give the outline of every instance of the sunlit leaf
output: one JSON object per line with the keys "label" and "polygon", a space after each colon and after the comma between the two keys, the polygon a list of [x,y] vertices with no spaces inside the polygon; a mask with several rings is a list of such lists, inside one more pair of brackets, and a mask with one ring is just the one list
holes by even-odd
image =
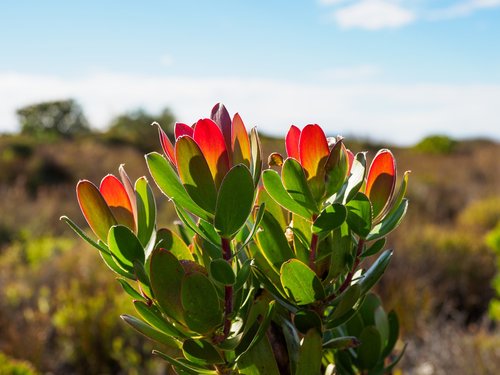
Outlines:
{"label": "sunlit leaf", "polygon": [[309,188],[303,168],[298,161],[293,158],[287,158],[284,163],[282,169],[282,179],[284,187],[293,200],[309,210],[316,213],[318,212],[317,204]]}
{"label": "sunlit leaf", "polygon": [[76,189],[78,202],[78,203],[87,222],[97,237],[104,241],[107,241],[108,232],[111,227],[117,223],[109,207],[96,186],[88,180],[82,180],[78,182]]}
{"label": "sunlit leaf", "polygon": [[166,159],[156,152],[154,152],[146,155],[146,159],[150,173],[161,191],[178,205],[180,205],[194,214],[207,220],[210,220],[214,216],[195,203],[187,193],[185,189],[174,170],[172,166]]}
{"label": "sunlit leaf", "polygon": [[285,141],[286,145],[287,156],[295,159],[300,162],[299,143],[301,133],[300,129],[294,125],[292,125],[287,133]]}
{"label": "sunlit leaf", "polygon": [[109,174],[102,179],[99,189],[102,196],[106,202],[117,222],[119,224],[126,226],[134,231],[136,230],[133,212],[129,197],[121,181],[117,179],[114,175]]}
{"label": "sunlit leaf", "polygon": [[202,119],[197,122],[195,128],[193,137],[201,150],[205,158],[211,172],[216,188],[220,186],[224,177],[228,171],[230,166],[225,140],[220,128],[211,119]]}
{"label": "sunlit leaf", "polygon": [[325,169],[324,167],[329,154],[328,144],[324,133],[320,126],[312,124],[304,127],[300,135],[299,145],[300,163],[306,172],[307,180],[313,195],[317,201],[322,197],[325,190]]}
{"label": "sunlit leaf", "polygon": [[392,196],[394,190],[396,179],[396,163],[394,157],[390,151],[386,149],[378,151],[371,164],[367,177],[365,193],[369,198],[373,207],[373,216],[377,217],[382,211]]}
{"label": "sunlit leaf", "polygon": [[156,202],[152,191],[145,177],[141,177],[136,182],[135,186],[137,211],[137,237],[145,249],[148,244],[154,235],[156,224]]}
{"label": "sunlit leaf", "polygon": [[280,276],[282,285],[291,299],[293,299],[297,305],[305,305],[313,303],[316,301],[321,300],[325,297],[325,292],[321,283],[321,282],[315,273],[304,263],[296,259],[290,259],[281,265]]}
{"label": "sunlit leaf", "polygon": [[137,261],[143,264],[145,260],[145,256],[144,249],[140,242],[133,232],[128,228],[121,225],[111,227],[108,236],[108,246],[115,259],[121,267],[130,272],[134,273],[134,261]]}
{"label": "sunlit leaf", "polygon": [[307,209],[303,206],[295,201],[286,190],[284,186],[278,173],[274,170],[268,169],[263,172],[262,177],[263,184],[268,194],[279,204],[283,207],[292,212],[305,218],[310,220],[313,214],[313,211]]}
{"label": "sunlit leaf", "polygon": [[179,260],[189,260],[193,261],[194,259],[188,247],[182,239],[175,233],[168,229],[163,228],[158,231],[156,239],[157,243],[156,247],[164,248],[172,253]]}
{"label": "sunlit leaf", "polygon": [[232,160],[231,159],[232,165],[236,165],[241,163],[245,165],[249,168],[251,167],[251,150],[249,137],[247,131],[243,122],[241,118],[237,112],[233,118],[232,125],[231,138]]}
{"label": "sunlit leaf", "polygon": [[175,151],[179,176],[187,192],[194,202],[207,211],[211,213],[215,213],[215,208],[217,197],[217,192],[212,174],[206,159],[197,143],[191,137],[183,136],[176,141]]}

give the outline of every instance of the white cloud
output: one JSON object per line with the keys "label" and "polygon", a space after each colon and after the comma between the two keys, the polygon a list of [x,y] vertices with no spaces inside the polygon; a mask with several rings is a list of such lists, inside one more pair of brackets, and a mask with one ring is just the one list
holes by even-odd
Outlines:
{"label": "white cloud", "polygon": [[394,28],[403,26],[412,23],[416,18],[414,12],[406,8],[395,2],[386,0],[362,0],[346,6],[339,9],[335,10],[332,16],[339,26],[344,29],[359,28],[370,30],[377,30],[385,28]]}
{"label": "white cloud", "polygon": [[500,0],[467,0],[465,1],[460,1],[448,7],[443,8],[429,11],[427,18],[430,20],[436,20],[451,19],[459,17],[464,17],[469,15],[473,13],[478,10],[499,7],[500,5]]}
{"label": "white cloud", "polygon": [[500,6],[500,0],[457,0],[446,6],[440,8],[436,3],[430,0],[318,0],[320,5],[324,6],[330,13],[330,19],[334,21],[338,26],[344,29],[349,29],[358,28],[368,30],[378,30],[386,28],[396,28],[408,25],[419,20],[437,21],[469,16],[475,12],[481,10],[492,9]]}
{"label": "white cloud", "polygon": [[340,4],[348,1],[350,0],[318,0],[319,4],[327,6]]}
{"label": "white cloud", "polygon": [[142,106],[149,111],[158,111],[165,106],[172,108],[178,119],[188,123],[208,115],[211,108],[217,101],[224,101],[230,111],[239,111],[248,127],[256,125],[264,132],[283,135],[291,124],[303,125],[313,122],[321,124],[329,134],[357,135],[374,139],[386,143],[410,144],[431,133],[446,133],[455,137],[484,135],[500,139],[499,117],[500,85],[448,85],[426,84],[415,85],[343,82],[338,84],[327,82],[311,84],[265,79],[235,78],[196,78],[188,77],[121,75],[112,73],[101,73],[73,79],[13,73],[0,73],[0,131],[16,129],[15,108],[38,101],[70,97],[76,98],[82,105],[91,123],[102,129],[114,115]]}

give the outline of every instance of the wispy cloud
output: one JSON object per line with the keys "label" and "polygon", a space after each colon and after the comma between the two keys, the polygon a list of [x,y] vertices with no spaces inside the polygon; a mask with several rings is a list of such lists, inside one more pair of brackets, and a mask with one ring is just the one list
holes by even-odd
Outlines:
{"label": "wispy cloud", "polygon": [[469,16],[477,11],[500,7],[500,0],[458,0],[444,7],[436,6],[436,2],[428,0],[318,0],[319,4],[323,6],[329,13],[329,18],[335,22],[340,28],[347,29],[351,29],[355,28],[369,30],[379,30],[389,28],[396,28],[406,26],[418,21],[437,21]]}
{"label": "wispy cloud", "polygon": [[500,0],[468,0],[464,1],[461,1],[448,7],[432,10],[428,12],[427,19],[436,21],[438,20],[451,19],[461,17],[465,17],[479,10],[491,8],[500,7]]}
{"label": "wispy cloud", "polygon": [[416,19],[416,15],[410,10],[405,8],[397,3],[391,1],[381,0],[363,0],[340,8],[333,13],[332,16],[340,27],[345,29],[354,28],[360,28],[370,30],[377,30],[385,28],[391,28],[400,27],[411,23]]}
{"label": "wispy cloud", "polygon": [[387,143],[411,144],[429,133],[446,133],[456,137],[484,135],[500,139],[499,117],[500,85],[453,85],[425,84],[415,85],[347,82],[334,84],[327,82],[312,84],[276,80],[232,77],[195,78],[189,77],[125,75],[110,73],[100,73],[74,79],[14,73],[0,73],[0,131],[16,129],[15,109],[32,102],[69,97],[76,98],[82,105],[92,124],[102,129],[117,114],[139,107],[155,112],[166,106],[172,108],[179,119],[188,123],[208,114],[213,104],[219,101],[225,102],[231,111],[240,111],[245,122],[250,126],[257,125],[262,132],[283,135],[292,123],[299,125],[315,122],[323,125],[331,135],[341,134],[368,137]]}

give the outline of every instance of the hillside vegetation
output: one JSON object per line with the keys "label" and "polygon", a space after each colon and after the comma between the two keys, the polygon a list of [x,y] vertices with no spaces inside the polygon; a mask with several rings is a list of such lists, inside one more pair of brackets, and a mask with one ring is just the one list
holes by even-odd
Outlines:
{"label": "hillside vegetation", "polygon": [[[41,140],[26,136],[0,136],[0,351],[6,356],[28,362],[39,371],[56,374],[95,373],[153,374],[165,371],[164,364],[150,358],[151,344],[121,324],[118,315],[134,310],[110,272],[106,272],[97,252],[77,239],[59,219],[63,213],[85,227],[75,196],[75,183],[84,177],[97,184],[108,173],[117,173],[119,164],[124,163],[132,180],[147,173],[143,153],[145,142],[135,146],[133,140],[119,142],[113,137],[89,134],[73,139],[58,138]],[[410,374],[423,374],[422,366],[433,369],[432,373],[475,374],[492,374],[500,364],[500,333],[488,317],[488,305],[494,294],[491,284],[496,271],[495,255],[484,239],[500,220],[500,144],[483,140],[447,143],[441,138],[414,148],[393,148],[400,173],[411,169],[409,190],[410,208],[407,219],[390,238],[389,246],[395,249],[395,258],[378,289],[388,309],[396,308],[402,322],[404,340],[410,343],[403,366]],[[176,218],[170,203],[156,191],[161,223],[167,227]],[[283,152],[283,140],[262,137],[266,156],[273,151]],[[374,156],[375,144],[345,141],[355,151],[367,150]]]}

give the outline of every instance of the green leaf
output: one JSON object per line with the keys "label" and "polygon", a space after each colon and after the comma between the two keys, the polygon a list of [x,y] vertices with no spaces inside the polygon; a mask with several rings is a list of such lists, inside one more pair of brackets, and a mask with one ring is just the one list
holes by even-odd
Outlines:
{"label": "green leaf", "polygon": [[136,300],[144,301],[145,299],[142,295],[131,286],[126,280],[121,278],[117,278],[116,280],[118,281],[126,293],[130,296]]}
{"label": "green leaf", "polygon": [[107,237],[110,228],[117,223],[110,209],[104,199],[99,190],[94,184],[87,180],[82,180],[78,182],[76,189],[77,191],[77,199],[83,214],[87,222],[93,231],[101,240],[105,241]]}
{"label": "green leaf", "polygon": [[321,367],[322,349],[322,339],[320,333],[315,329],[310,329],[304,337],[300,348],[298,365],[297,363],[296,375],[319,375]]}
{"label": "green leaf", "polygon": [[197,225],[188,212],[184,210],[181,206],[176,205],[175,210],[179,218],[189,229],[214,246],[218,247],[221,246],[216,244],[220,241],[220,237],[219,237],[211,224],[207,225],[206,228],[211,227],[211,232],[206,231],[204,226],[200,225],[207,222],[202,219],[199,219],[199,224]]}
{"label": "green leaf", "polygon": [[313,223],[312,228],[313,233],[320,234],[327,233],[339,227],[346,220],[347,212],[346,207],[340,204],[336,203],[335,204],[329,205],[324,209],[323,209],[319,215]]}
{"label": "green leaf", "polygon": [[250,135],[251,153],[252,162],[251,169],[251,173],[253,177],[254,185],[256,188],[260,179],[262,168],[261,143],[256,129],[255,127],[251,129]]}
{"label": "green leaf", "polygon": [[215,330],[222,320],[222,313],[218,296],[216,289],[210,280],[206,276],[199,272],[194,272],[185,275],[182,281],[181,294],[181,303],[184,310],[186,323],[191,330],[202,334],[206,334]]}
{"label": "green leaf", "polygon": [[[267,330],[270,324],[273,317],[276,306],[276,301],[271,301],[268,306],[266,313],[262,320],[259,324],[258,328],[256,332],[253,336],[251,341],[249,342],[248,346],[242,348],[237,346],[236,351],[239,353],[234,362],[238,362],[238,359],[245,355],[245,354],[253,349],[266,335]],[[246,341],[244,336],[242,342]],[[251,334],[247,332],[247,335]]]}
{"label": "green leaf", "polygon": [[188,194],[178,177],[171,164],[163,156],[155,152],[153,152],[146,155],[146,159],[150,173],[155,181],[158,187],[165,195],[171,199],[178,205],[184,207],[195,215],[210,221],[213,217],[213,215],[202,208],[196,203],[192,199]]}
{"label": "green leaf", "polygon": [[269,169],[262,172],[262,178],[263,184],[268,194],[280,205],[284,208],[298,215],[310,220],[314,212],[309,210],[303,206],[295,201],[290,195],[285,188],[278,173],[273,170]]}
{"label": "green leaf", "polygon": [[367,326],[362,332],[359,338],[361,342],[360,346],[357,348],[358,358],[363,369],[370,369],[376,366],[379,361],[381,353],[381,341],[380,334],[377,329],[373,326]]}
{"label": "green leaf", "polygon": [[145,258],[144,250],[140,242],[133,232],[128,228],[122,225],[112,226],[108,235],[108,242],[109,248],[115,259],[122,268],[129,272],[134,273],[134,260],[144,264]]}
{"label": "green leaf", "polygon": [[237,274],[235,283],[234,284],[234,291],[236,292],[243,287],[243,286],[248,279],[251,273],[251,267],[252,261],[251,259],[247,259],[243,264]]}
{"label": "green leaf", "polygon": [[403,347],[403,348],[399,354],[384,370],[385,373],[391,373],[394,368],[399,362],[402,358],[406,350],[407,346],[407,344],[406,343]]}
{"label": "green leaf", "polygon": [[193,375],[216,375],[218,374],[215,370],[210,370],[190,364],[187,364],[180,360],[178,360],[164,353],[160,352],[154,349],[152,352],[153,355],[157,355],[169,363],[177,370],[181,370]]}
{"label": "green leaf", "polygon": [[384,237],[397,227],[401,222],[403,218],[406,213],[408,206],[408,199],[403,199],[397,209],[393,211],[384,218],[380,223],[376,224],[366,238],[368,241],[375,240],[379,238]]}
{"label": "green leaf", "polygon": [[378,296],[374,292],[369,292],[365,297],[359,311],[362,318],[365,326],[375,325],[375,312],[378,307],[381,307],[382,302]]}
{"label": "green leaf", "polygon": [[[103,252],[105,251],[100,251],[99,253],[101,257],[105,263],[108,267],[110,269],[119,275],[131,280],[136,280],[136,276],[132,273],[124,270],[123,268],[119,266],[115,260],[115,259],[109,251]],[[99,245],[104,246],[103,242]]]}
{"label": "green leaf", "polygon": [[179,260],[189,260],[193,261],[194,259],[188,247],[182,239],[175,233],[168,229],[162,228],[157,233],[157,238],[156,236],[157,243],[156,247],[164,248],[172,253]]}
{"label": "green leaf", "polygon": [[225,363],[221,355],[212,344],[205,340],[199,339],[188,339],[183,343],[182,350],[184,355],[186,359],[194,363],[203,365],[216,364],[220,364]]}
{"label": "green leaf", "polygon": [[254,187],[251,174],[247,167],[243,163],[233,167],[226,175],[222,181],[218,194],[214,225],[221,236],[229,238],[236,234],[245,223],[249,216],[253,207],[254,195]]}
{"label": "green leaf", "polygon": [[354,336],[345,336],[341,337],[336,337],[332,339],[329,340],[323,344],[323,348],[326,349],[344,350],[350,348],[354,348],[360,345],[360,342],[358,338]]}
{"label": "green leaf", "polygon": [[347,261],[352,249],[352,243],[350,229],[345,221],[341,226],[333,231],[333,241],[336,245],[331,255],[329,272],[327,278],[328,281],[334,280],[340,275],[347,265]]}
{"label": "green leaf", "polygon": [[224,285],[232,285],[235,283],[236,279],[234,272],[230,264],[226,260],[222,259],[213,259],[210,264],[209,271],[211,278],[220,283]]}
{"label": "green leaf", "polygon": [[316,202],[309,188],[305,174],[303,169],[299,162],[293,158],[287,158],[284,163],[282,169],[282,181],[286,190],[293,200],[308,210],[317,214],[318,210]]}
{"label": "green leaf", "polygon": [[256,234],[257,242],[259,246],[260,252],[274,269],[278,272],[282,264],[286,261],[294,257],[293,251],[290,247],[282,229],[279,224],[279,223],[270,213],[266,211],[261,222],[262,231]]}
{"label": "green leaf", "polygon": [[390,311],[387,316],[389,331],[387,343],[383,351],[382,356],[385,357],[389,356],[393,351],[399,337],[399,323],[397,315],[394,311]]}
{"label": "green leaf", "polygon": [[290,259],[281,266],[280,274],[281,284],[289,296],[299,305],[307,305],[323,299],[326,295],[321,282],[315,273],[306,264],[296,259]]}
{"label": "green leaf", "polygon": [[356,194],[362,186],[365,179],[366,173],[366,152],[361,152],[356,154],[356,155],[351,168],[350,175],[347,181],[344,185],[344,191],[342,195],[342,203],[345,204],[351,200]]}
{"label": "green leaf", "polygon": [[390,216],[397,210],[401,203],[406,193],[408,184],[409,175],[412,171],[406,171],[404,174],[403,179],[397,193],[393,197],[393,198],[389,203],[386,208],[379,216],[380,217]]}
{"label": "green leaf", "polygon": [[362,277],[362,278],[359,282],[361,289],[361,295],[366,294],[378,281],[382,276],[386,269],[391,259],[393,252],[392,250],[385,250]]}
{"label": "green leaf", "polygon": [[353,284],[338,297],[339,300],[332,313],[330,317],[332,321],[340,318],[350,311],[358,301],[360,297],[360,293],[361,289],[358,284]]}
{"label": "green leaf", "polygon": [[134,329],[148,338],[172,348],[177,348],[180,346],[178,342],[168,335],[155,329],[148,324],[132,316],[128,315],[121,315],[121,318]]}
{"label": "green leaf", "polygon": [[236,253],[238,253],[248,245],[255,235],[259,227],[265,212],[266,207],[266,203],[263,203],[258,207],[256,216],[254,220],[254,222],[250,231],[248,235],[238,249]]}
{"label": "green leaf", "polygon": [[375,325],[380,334],[381,340],[381,347],[385,349],[387,342],[389,335],[389,324],[387,315],[384,310],[382,306],[380,306],[375,309],[374,314],[374,319]]}
{"label": "green leaf", "polygon": [[215,206],[217,198],[217,191],[213,177],[206,159],[198,145],[193,138],[187,136],[177,138],[175,149],[177,157],[177,168],[184,187],[189,195],[193,200],[197,204],[205,210],[211,213],[215,213]]}
{"label": "green leaf", "polygon": [[181,264],[173,254],[165,249],[158,248],[153,251],[150,266],[150,273],[151,285],[156,299],[160,307],[167,315],[180,322],[184,322],[184,313],[181,304],[181,293],[180,293],[182,282],[185,272]]}
{"label": "green leaf", "polygon": [[[142,301],[133,301],[134,305],[137,311],[144,320],[149,324],[158,330],[169,336],[177,338],[183,338],[186,336],[169,322],[163,318],[161,314],[155,306],[149,306]],[[180,347],[180,345],[177,346]]]}
{"label": "green leaf", "polygon": [[372,227],[372,209],[371,204],[368,198],[365,194],[361,193],[357,193],[352,200],[347,203],[347,222],[354,233],[358,234],[360,237],[365,238],[369,234]]}
{"label": "green leaf", "polygon": [[258,191],[257,198],[257,204],[261,205],[264,204],[267,211],[269,211],[277,220],[283,228],[287,226],[289,222],[288,215],[288,211],[285,211],[269,194],[263,186],[260,186]]}
{"label": "green leaf", "polygon": [[345,180],[349,166],[349,163],[346,151],[342,141],[341,140],[336,142],[330,153],[325,165],[326,188],[326,192],[328,197],[338,192],[338,191],[342,186]]}
{"label": "green leaf", "polygon": [[264,336],[258,343],[245,353],[245,355],[241,356],[238,361],[238,369],[241,374],[250,375],[280,375],[280,373],[273,353],[273,349],[267,337]]}
{"label": "green leaf", "polygon": [[94,247],[101,252],[104,252],[109,254],[110,256],[109,250],[105,247],[100,245],[100,244],[89,237],[86,234],[81,228],[70,219],[66,216],[61,216],[60,219],[61,220],[67,223],[70,228],[79,236],[85,241],[89,244]]}
{"label": "green leaf", "polygon": [[361,254],[362,259],[363,258],[368,257],[376,254],[380,251],[382,250],[385,245],[386,241],[386,238],[381,238],[377,240]]}
{"label": "green leaf", "polygon": [[302,334],[306,334],[309,330],[314,328],[320,332],[322,331],[322,321],[319,315],[315,311],[311,310],[299,310],[295,315],[293,321],[298,331],[302,333]]}
{"label": "green leaf", "polygon": [[145,177],[137,179],[135,185],[137,212],[137,237],[145,249],[153,236],[156,224],[156,205],[153,193]]}

